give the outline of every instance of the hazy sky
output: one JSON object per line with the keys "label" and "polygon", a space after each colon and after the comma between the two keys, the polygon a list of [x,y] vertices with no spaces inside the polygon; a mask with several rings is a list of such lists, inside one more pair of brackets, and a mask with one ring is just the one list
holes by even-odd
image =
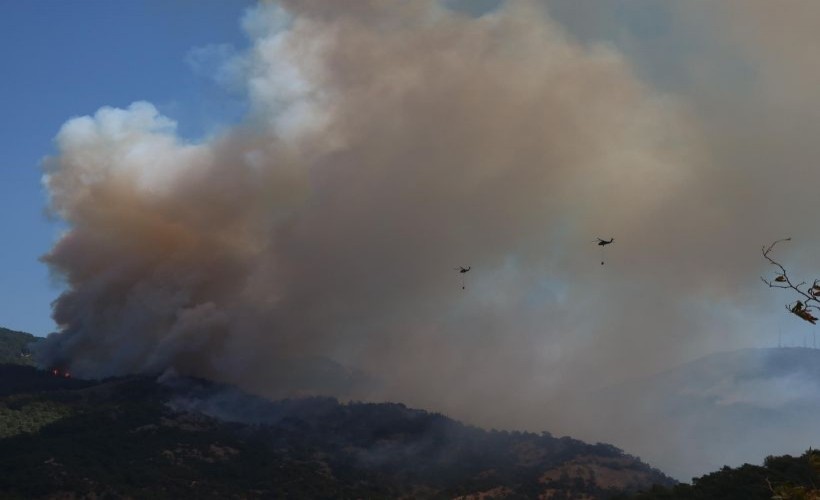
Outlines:
{"label": "hazy sky", "polygon": [[[137,100],[147,100],[178,123],[178,133],[185,137],[199,137],[241,118],[247,101],[242,93],[214,82],[202,65],[192,64],[203,47],[221,46],[226,50],[240,50],[249,43],[238,22],[244,9],[254,2],[186,1],[130,3],[116,6],[104,1],[67,2],[46,0],[39,2],[4,2],[0,7],[3,43],[4,76],[0,96],[6,114],[0,125],[5,139],[0,158],[4,234],[14,235],[2,248],[0,311],[3,325],[42,335],[54,330],[49,309],[61,286],[49,278],[47,270],[38,260],[60,233],[60,225],[44,217],[45,197],[40,184],[42,157],[54,151],[53,138],[66,118],[92,113],[102,105],[124,107]],[[691,8],[639,0],[582,3],[556,0],[547,2],[551,16],[581,43],[609,43],[626,56],[636,75],[659,90],[687,98],[687,104],[708,115],[713,101],[737,101],[732,110],[751,104],[744,112],[752,122],[756,114],[767,113],[769,102],[759,100],[761,89],[773,84],[771,75],[762,75],[761,64],[780,59],[794,59],[793,73],[785,75],[787,81],[812,81],[802,75],[799,56],[791,52],[773,57],[771,47],[784,46],[792,40],[765,40],[766,27],[755,30],[755,8],[749,8],[745,19],[733,21],[734,30],[722,30],[719,23],[729,23],[727,10],[740,4],[728,2],[726,8],[699,6]],[[480,2],[450,1],[449,6],[481,13],[497,8],[502,2],[490,0]],[[706,127],[721,119],[745,119],[729,116],[710,117]],[[752,142],[759,131],[741,130]],[[794,2],[795,11],[808,8],[806,2]],[[759,60],[753,52],[769,50]],[[769,100],[782,100],[782,96],[771,95]],[[725,32],[747,36],[731,38]],[[808,109],[799,109],[799,115],[808,115]],[[789,23],[789,19],[767,21]],[[800,343],[799,333],[792,341]]]}

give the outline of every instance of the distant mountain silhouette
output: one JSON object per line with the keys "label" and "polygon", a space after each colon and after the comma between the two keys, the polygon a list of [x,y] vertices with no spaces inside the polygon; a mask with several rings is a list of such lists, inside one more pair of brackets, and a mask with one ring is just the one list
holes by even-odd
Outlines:
{"label": "distant mountain silhouette", "polygon": [[682,481],[718,469],[725,465],[737,466],[745,462],[755,462],[770,454],[799,454],[808,448],[820,446],[820,428],[817,424],[817,416],[820,412],[820,350],[804,348],[772,348],[768,349],[748,349],[713,354],[660,373],[598,391],[579,404],[579,408],[591,405],[609,409],[607,420],[588,424],[591,432],[579,434],[584,437],[607,436],[608,441],[628,448]]}

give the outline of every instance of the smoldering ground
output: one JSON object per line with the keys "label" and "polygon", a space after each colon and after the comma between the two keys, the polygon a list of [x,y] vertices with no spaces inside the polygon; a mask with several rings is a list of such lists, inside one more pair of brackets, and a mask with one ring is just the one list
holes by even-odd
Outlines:
{"label": "smoldering ground", "polygon": [[[408,2],[311,0],[261,4],[244,18],[251,48],[223,65],[220,76],[244,87],[251,108],[244,123],[197,142],[180,139],[171,120],[146,101],[69,120],[57,135],[58,153],[44,162],[52,210],[69,228],[43,260],[66,284],[53,309],[59,331],[48,338],[39,353],[41,364],[61,363],[83,377],[175,371],[231,383],[262,395],[325,394],[362,399],[403,401],[483,425],[572,433],[573,414],[562,410],[562,398],[721,348],[735,347],[772,301],[759,287],[760,245],[786,233],[814,249],[817,239],[792,214],[810,200],[792,197],[784,205],[759,203],[774,194],[808,190],[805,176],[769,184],[772,174],[764,163],[734,164],[770,143],[768,135],[750,146],[729,132],[754,126],[727,112],[720,121],[705,123],[709,106],[639,76],[635,64],[613,43],[580,41],[535,1],[508,2],[480,18],[451,10],[432,0]],[[617,236],[603,267],[593,237]],[[464,291],[453,266],[473,265]]]}

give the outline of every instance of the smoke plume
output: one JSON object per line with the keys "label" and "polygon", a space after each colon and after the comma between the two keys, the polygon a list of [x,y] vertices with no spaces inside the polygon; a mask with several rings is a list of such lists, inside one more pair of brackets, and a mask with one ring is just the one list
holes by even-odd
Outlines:
{"label": "smoke plume", "polygon": [[[775,215],[753,221],[746,211],[768,187],[750,171],[738,181],[739,166],[718,163],[733,156],[717,145],[698,104],[649,84],[613,44],[577,41],[535,1],[508,2],[479,18],[449,9],[435,1],[295,0],[260,4],[243,19],[252,46],[227,63],[219,78],[233,78],[244,87],[251,107],[244,123],[195,143],[178,137],[173,121],[146,101],[69,120],[57,134],[58,154],[44,162],[51,208],[69,227],[44,260],[67,286],[53,307],[59,331],[49,337],[40,353],[42,363],[68,365],[78,376],[98,376],[169,371],[232,383],[262,395],[325,394],[351,398],[400,400],[484,425],[572,431],[572,415],[562,415],[560,402],[568,393],[592,389],[738,343],[768,293],[757,294],[761,245],[783,235],[799,236],[800,225]],[[471,265],[464,291],[455,267]],[[593,238],[616,238],[601,254]]]}

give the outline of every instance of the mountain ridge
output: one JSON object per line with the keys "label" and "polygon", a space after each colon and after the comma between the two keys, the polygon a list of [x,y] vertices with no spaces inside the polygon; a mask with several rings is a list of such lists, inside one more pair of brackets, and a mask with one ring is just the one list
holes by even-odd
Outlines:
{"label": "mountain ridge", "polygon": [[95,381],[64,377],[19,364],[0,366],[0,465],[0,496],[7,498],[177,498],[181,497],[218,498],[607,498],[659,484],[671,486],[674,480],[611,445],[585,443],[573,438],[513,431],[488,431],[463,424],[440,414],[413,409],[399,403],[340,402],[333,398],[318,397],[273,401],[250,395],[228,385],[167,374],[161,377],[131,376]]}

